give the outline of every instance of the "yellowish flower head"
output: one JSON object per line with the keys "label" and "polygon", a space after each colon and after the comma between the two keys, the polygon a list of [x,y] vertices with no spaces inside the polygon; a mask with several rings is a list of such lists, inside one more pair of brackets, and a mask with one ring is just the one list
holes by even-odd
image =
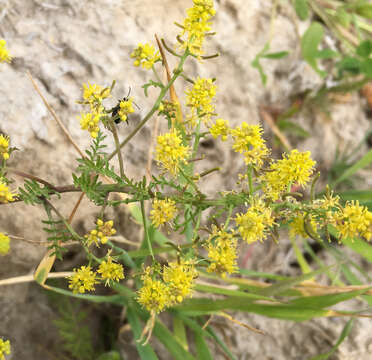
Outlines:
{"label": "yellowish flower head", "polygon": [[305,152],[300,152],[296,149],[287,154],[286,153],[282,159],[272,163],[269,169],[260,179],[265,183],[263,190],[266,196],[274,201],[278,199],[280,195],[288,191],[288,186],[296,184],[303,186],[308,183],[314,170],[315,162],[311,159],[311,155],[309,151]]}
{"label": "yellowish flower head", "polygon": [[230,131],[229,124],[229,122],[220,118],[218,119],[217,119],[215,123],[209,130],[211,134],[214,138],[218,138],[218,136],[221,136],[221,140],[224,141],[226,141]]}
{"label": "yellowish flower head", "polygon": [[206,33],[211,31],[211,23],[209,20],[215,15],[215,11],[213,7],[213,0],[193,0],[194,6],[187,10],[187,16],[182,24],[183,30],[180,36],[184,36],[186,33],[186,39],[181,45],[182,50],[188,47],[190,52],[195,55],[199,57],[203,54],[203,45]]}
{"label": "yellowish flower head", "polygon": [[266,146],[265,141],[262,137],[263,128],[259,125],[250,125],[245,122],[242,122],[241,126],[231,130],[231,134],[233,138],[234,142],[233,147],[234,151],[244,154],[245,163],[252,166],[257,169],[261,168],[263,164],[264,160],[269,154],[269,150]]}
{"label": "yellowish flower head", "polygon": [[0,203],[6,203],[14,201],[14,197],[15,195],[10,191],[8,186],[7,186],[5,181],[0,178]]}
{"label": "yellowish flower head", "polygon": [[194,280],[198,274],[192,262],[184,261],[178,262],[172,262],[163,268],[163,280],[167,285],[169,289],[170,293],[170,299],[171,303],[180,303],[187,297],[191,297],[194,284]]}
{"label": "yellowish flower head", "polygon": [[106,244],[108,240],[108,236],[109,237],[115,234],[116,234],[116,230],[113,226],[113,222],[112,220],[104,222],[103,220],[99,219],[98,219],[96,224],[97,224],[95,229],[91,230],[90,233],[85,235],[85,239],[86,238],[88,242],[88,246],[90,246],[93,242],[98,248],[100,243],[102,244]]}
{"label": "yellowish flower head", "polygon": [[180,164],[186,161],[190,151],[188,146],[182,145],[182,139],[176,129],[172,129],[169,133],[166,133],[157,137],[157,142],[155,159],[157,160],[158,164],[162,166],[165,170],[169,171],[173,176],[178,174]]}
{"label": "yellowish flower head", "polygon": [[[304,223],[305,219],[304,214],[300,213],[297,213],[295,217],[293,218],[289,224],[289,237],[294,238],[298,235],[305,239],[310,237],[309,236],[305,229],[305,225]],[[311,215],[309,215],[306,219],[311,232],[316,233],[317,231],[317,223],[315,218]]]}
{"label": "yellowish flower head", "polygon": [[372,213],[364,206],[359,205],[359,201],[353,202],[347,202],[345,206],[338,212],[334,214],[335,226],[339,232],[340,237],[340,241],[346,238],[362,237],[369,241],[372,236]]}
{"label": "yellowish flower head", "polygon": [[81,129],[86,130],[89,132],[92,138],[96,138],[100,129],[98,125],[100,120],[101,114],[86,113],[82,113],[80,119],[80,123]]}
{"label": "yellowish flower head", "polygon": [[88,101],[89,103],[100,102],[104,99],[110,96],[110,88],[105,88],[101,86],[96,84],[92,84],[88,83],[89,84],[83,84],[83,96],[84,100]]}
{"label": "yellowish flower head", "polygon": [[128,98],[130,99],[120,101],[120,108],[118,112],[119,115],[121,120],[123,121],[127,121],[127,115],[134,112],[136,110],[134,110],[132,102],[133,102],[133,98]]}
{"label": "yellowish flower head", "polygon": [[228,232],[224,230],[218,230],[218,228],[214,226],[211,234],[207,241],[206,248],[208,252],[208,260],[210,261],[210,265],[207,269],[208,272],[213,272],[218,274],[225,278],[227,274],[231,274],[237,272],[237,240],[234,236],[234,232]]}
{"label": "yellowish flower head", "polygon": [[155,51],[155,50],[154,46],[148,43],[145,44],[139,43],[136,49],[132,52],[130,56],[135,59],[134,64],[136,67],[141,66],[146,69],[151,69],[155,62],[161,59],[159,51]]}
{"label": "yellowish flower head", "polygon": [[8,50],[6,46],[6,42],[4,39],[0,39],[0,62],[6,62],[10,63],[12,59],[12,56],[10,55]]}
{"label": "yellowish flower head", "polygon": [[174,201],[170,199],[166,199],[162,200],[154,199],[153,204],[153,208],[150,213],[150,219],[151,219],[154,226],[158,228],[162,225],[172,220],[175,216],[177,212],[176,204],[175,201]]}
{"label": "yellowish flower head", "polygon": [[109,255],[107,261],[102,261],[97,271],[97,272],[101,274],[101,278],[105,280],[106,280],[105,285],[109,285],[108,284],[110,280],[117,281],[124,278],[124,273],[123,266],[120,264],[114,263],[113,264],[112,259]]}
{"label": "yellowish flower head", "polygon": [[152,313],[158,313],[160,312],[170,305],[170,291],[168,286],[164,284],[161,280],[152,279],[150,272],[151,272],[150,268],[147,268],[145,273],[146,274],[142,276],[143,284],[142,288],[138,290],[137,297],[137,301],[147,310]]}
{"label": "yellowish flower head", "polygon": [[0,360],[5,360],[5,356],[3,355],[9,355],[11,352],[10,345],[10,341],[8,340],[4,341],[4,340],[0,338]]}
{"label": "yellowish flower head", "polygon": [[90,266],[81,266],[81,269],[73,269],[74,274],[69,277],[69,287],[73,293],[85,293],[85,291],[91,291],[95,290],[94,284],[98,283],[96,277],[96,273],[92,271]]}
{"label": "yellowish flower head", "polygon": [[191,126],[195,126],[197,118],[201,117],[204,123],[208,123],[215,110],[215,107],[213,103],[213,99],[216,94],[217,86],[214,84],[212,79],[206,79],[198,77],[195,81],[193,87],[190,89],[186,90],[186,104],[190,109],[190,113],[188,116],[188,121],[190,122]]}
{"label": "yellowish flower head", "polygon": [[4,255],[8,254],[10,247],[10,241],[9,237],[4,234],[0,232],[0,255]]}
{"label": "yellowish flower head", "polygon": [[238,230],[242,238],[249,244],[266,239],[268,231],[272,227],[274,223],[274,219],[272,216],[272,211],[270,207],[265,206],[262,200],[255,199],[250,207],[245,214],[237,214],[235,221],[238,227]]}
{"label": "yellowish flower head", "polygon": [[9,154],[9,137],[2,134],[0,134],[0,156],[2,156],[4,160],[8,160],[10,155]]}

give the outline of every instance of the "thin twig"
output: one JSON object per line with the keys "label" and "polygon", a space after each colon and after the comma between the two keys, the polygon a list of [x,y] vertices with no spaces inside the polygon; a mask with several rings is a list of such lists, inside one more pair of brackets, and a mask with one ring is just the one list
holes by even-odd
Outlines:
{"label": "thin twig", "polygon": [[[7,279],[0,280],[0,286],[6,285],[10,285],[14,284],[21,283],[31,282],[35,280],[33,274],[29,275],[25,275],[16,277],[14,277]],[[73,272],[57,272],[53,273],[49,273],[46,278],[65,278],[70,276],[73,275]]]}
{"label": "thin twig", "polygon": [[28,75],[36,91],[39,95],[43,101],[45,105],[51,114],[63,131],[71,143],[77,151],[81,156],[82,158],[86,157],[82,151],[73,139],[67,129],[62,122],[58,117],[53,109],[47,101],[45,97],[44,97],[29,71],[27,71],[27,75]]}

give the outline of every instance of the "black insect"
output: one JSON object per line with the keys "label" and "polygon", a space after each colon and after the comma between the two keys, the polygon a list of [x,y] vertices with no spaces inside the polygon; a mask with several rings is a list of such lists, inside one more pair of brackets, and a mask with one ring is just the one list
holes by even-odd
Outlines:
{"label": "black insect", "polygon": [[[123,99],[119,100],[116,106],[112,108],[109,112],[111,112],[111,117],[113,118],[117,117],[118,113],[120,109],[120,105],[121,101],[128,101],[131,92],[131,88],[129,86],[129,90],[127,96],[123,97]],[[116,124],[119,124],[121,121],[120,117],[118,118],[116,118],[115,121]],[[128,118],[127,120],[127,124],[129,124]]]}

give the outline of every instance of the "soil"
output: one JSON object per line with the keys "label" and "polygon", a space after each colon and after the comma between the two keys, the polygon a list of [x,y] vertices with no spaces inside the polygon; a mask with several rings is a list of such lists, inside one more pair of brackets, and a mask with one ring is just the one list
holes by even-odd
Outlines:
{"label": "soil", "polygon": [[[82,109],[76,102],[81,96],[82,84],[87,82],[109,85],[115,78],[116,82],[112,103],[126,95],[129,87],[140,109],[131,119],[130,125],[120,125],[119,134],[121,140],[132,130],[151,106],[158,90],[150,89],[148,98],[143,95],[142,85],[151,75],[146,71],[134,67],[129,55],[139,42],[154,41],[155,32],[172,45],[179,30],[173,21],[181,22],[187,8],[191,6],[191,0],[138,0],[134,1],[114,0],[0,0],[0,38],[5,38],[15,60],[9,65],[1,64],[0,109],[0,132],[11,135],[12,144],[21,149],[13,154],[10,166],[41,177],[56,185],[72,184],[71,172],[75,169],[77,154],[57,125],[33,87],[28,75],[29,73],[81,149],[88,148],[90,139],[80,128],[77,118]],[[274,141],[272,130],[262,116],[262,108],[270,115],[285,110],[307,90],[320,88],[323,80],[301,59],[299,38],[309,23],[299,23],[291,7],[285,2],[280,2],[276,19],[273,25],[272,52],[288,50],[291,54],[283,60],[261,60],[268,78],[266,88],[262,85],[258,72],[250,64],[269,38],[272,1],[219,0],[214,2],[217,12],[213,27],[217,33],[208,43],[207,54],[218,52],[221,56],[203,63],[191,62],[184,66],[189,76],[217,77],[216,107],[220,116],[230,121],[233,126],[242,122],[261,123],[265,129],[265,136],[273,148],[275,157],[281,151]],[[337,318],[315,320],[303,323],[287,322],[249,314],[233,314],[237,319],[265,331],[266,336],[256,334],[222,319],[215,319],[216,325],[232,348],[238,359],[283,360],[307,359],[328,350],[335,344],[347,319]],[[0,336],[11,340],[13,353],[6,360],[65,359],[61,354],[61,339],[53,321],[59,317],[56,303],[35,282],[0,286]],[[327,99],[325,112],[313,105],[291,119],[312,135],[308,138],[288,137],[292,147],[311,151],[319,169],[325,172],[330,169],[337,151],[343,152],[357,146],[372,123],[367,114],[367,103],[363,96],[356,93],[346,98]],[[201,145],[206,158],[199,170],[220,166],[222,170],[202,181],[201,186],[208,195],[216,190],[230,190],[235,186],[236,176],[243,167],[243,160],[223,143],[213,140]],[[286,274],[299,274],[299,269],[293,265],[294,257],[288,240],[282,239],[279,247],[268,243],[242,247],[240,257],[241,266],[249,269]],[[0,207],[0,231],[34,241],[46,241],[40,220],[44,219],[42,209],[19,203]],[[0,258],[0,279],[32,274],[46,251],[43,245],[12,239],[10,255]],[[330,359],[371,359],[372,339],[369,319],[357,319],[351,334]],[[153,126],[150,122],[125,149],[125,170],[129,177],[140,179],[145,175]],[[99,328],[110,313],[116,327],[121,328],[118,346],[124,359],[136,359],[133,342],[127,327],[120,322],[125,316],[117,309],[91,307],[88,311],[92,329],[97,329],[92,339],[98,341]],[[130,216],[126,207],[111,212],[120,234],[133,242],[140,238],[139,227]],[[72,224],[79,233],[86,233],[93,223],[98,210],[84,199]],[[83,255],[75,248],[71,248],[64,262],[56,264],[54,271],[67,271],[83,263]],[[78,198],[78,194],[70,194],[57,202],[59,211],[68,216]],[[362,180],[361,186],[369,188],[372,180]],[[177,83],[176,90],[181,97],[183,88]],[[166,123],[160,123],[159,131],[166,129]],[[225,358],[216,350],[215,359]],[[356,302],[350,305],[357,309],[362,304]],[[108,152],[115,147],[111,142]],[[356,257],[357,262],[369,267]]]}

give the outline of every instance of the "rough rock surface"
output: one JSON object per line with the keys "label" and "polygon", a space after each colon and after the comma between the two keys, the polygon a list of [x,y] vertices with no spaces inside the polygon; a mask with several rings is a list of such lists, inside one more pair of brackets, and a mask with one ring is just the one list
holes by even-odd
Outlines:
{"label": "rough rock surface", "polygon": [[[63,135],[33,87],[27,75],[30,72],[50,104],[81,148],[87,148],[90,138],[80,128],[77,116],[82,108],[75,101],[80,98],[82,83],[89,82],[109,85],[114,78],[117,82],[115,97],[122,98],[130,88],[140,108],[139,114],[132,116],[131,125],[120,127],[120,138],[123,139],[150,107],[156,91],[151,89],[149,98],[144,98],[141,86],[150,75],[146,71],[135,68],[129,55],[138,42],[153,41],[155,33],[165,37],[169,44],[173,43],[178,30],[173,22],[182,20],[186,8],[191,7],[191,1],[149,0],[126,1],[122,0],[0,0],[0,37],[6,39],[14,58],[12,65],[1,65],[0,108],[0,131],[10,135],[13,142],[21,151],[15,153],[10,166],[44,178],[57,185],[72,183],[71,172],[76,166],[76,152]],[[216,0],[217,15],[213,24],[218,36],[213,37],[208,46],[208,53],[219,52],[221,57],[203,63],[188,63],[186,69],[191,76],[217,77],[218,92],[216,105],[220,116],[229,120],[233,126],[243,121],[254,123],[262,121],[259,114],[260,106],[289,107],[290,98],[321,84],[319,77],[301,60],[298,37],[304,30],[304,25],[296,23],[293,10],[284,4],[280,6],[273,28],[272,51],[290,50],[290,57],[279,61],[262,61],[268,77],[267,87],[263,87],[257,71],[249,65],[270,37],[271,1]],[[238,313],[239,319],[266,331],[268,336],[260,336],[230,325],[226,332],[238,359],[303,359],[327,351],[336,341],[346,320],[332,319],[297,324]],[[0,335],[11,339],[13,352],[9,359],[25,360],[57,358],[51,353],[58,354],[59,339],[51,321],[54,317],[45,295],[36,284],[27,283],[0,287]],[[337,146],[342,150],[359,142],[369,125],[362,100],[355,94],[347,103],[334,102],[331,106],[331,117],[326,117],[314,109],[297,115],[296,121],[314,135],[304,141],[291,144],[302,150],[311,150],[315,159],[325,168],[331,165]],[[44,240],[40,222],[43,217],[42,209],[31,209],[22,204],[2,206],[0,212],[0,231],[38,241]],[[206,191],[217,189],[230,189],[234,184],[233,175],[237,174],[243,161],[220,142],[204,147],[209,167],[222,166],[221,174],[208,177]],[[13,240],[10,256],[1,258],[0,275],[1,279],[32,273],[45,252],[45,248],[28,242]],[[248,268],[286,273],[290,272],[288,246],[284,241],[281,249],[271,250],[272,261],[268,261],[267,255],[270,245],[257,245],[242,250],[242,264]],[[125,149],[126,170],[131,177],[140,178],[145,174],[152,124],[148,124]],[[369,359],[371,338],[367,320],[360,321],[333,359]],[[83,203],[73,223],[83,232],[91,226],[95,210]],[[78,197],[74,194],[64,196],[65,201],[58,203],[59,211],[68,215]],[[124,214],[114,214],[118,218],[128,222]],[[71,260],[71,266],[79,262],[78,257]],[[269,139],[271,134],[268,126],[264,124]],[[180,95],[182,87],[177,83],[176,89]],[[132,240],[130,231],[125,235]],[[254,257],[246,254],[254,251]],[[217,352],[216,359],[223,357]]]}

